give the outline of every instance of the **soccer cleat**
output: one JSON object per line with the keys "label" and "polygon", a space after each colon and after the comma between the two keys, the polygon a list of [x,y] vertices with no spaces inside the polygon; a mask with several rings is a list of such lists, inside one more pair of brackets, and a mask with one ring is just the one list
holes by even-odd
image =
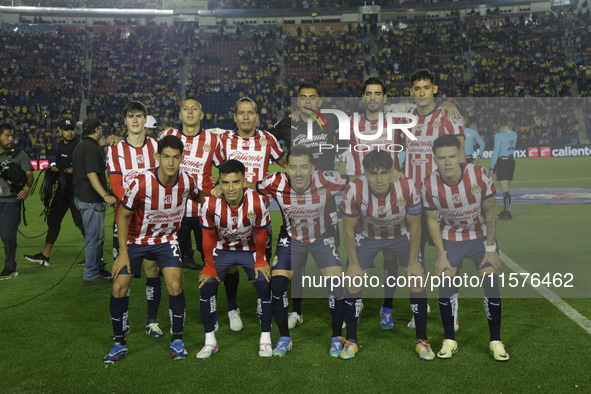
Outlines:
{"label": "soccer cleat", "polygon": [[280,337],[280,338],[272,352],[272,355],[276,357],[281,357],[285,356],[288,351],[292,349],[293,345],[293,344],[290,337]]}
{"label": "soccer cleat", "polygon": [[261,342],[259,346],[259,351],[258,353],[259,357],[267,358],[273,356],[273,352],[272,345],[269,343],[265,343]]}
{"label": "soccer cleat", "polygon": [[501,361],[501,362],[509,360],[509,356],[505,349],[504,344],[500,341],[496,340],[490,342],[490,352],[493,356],[496,361]]}
{"label": "soccer cleat", "polygon": [[331,346],[329,352],[330,356],[335,357],[339,357],[341,352],[343,349],[343,338],[341,337],[332,337],[331,340]]}
{"label": "soccer cleat", "polygon": [[128,351],[126,345],[122,345],[118,343],[115,343],[112,348],[110,352],[105,356],[103,360],[105,364],[111,364],[121,360],[124,356],[126,356]]}
{"label": "soccer cleat", "polygon": [[502,211],[498,216],[498,220],[510,220],[512,219],[512,215],[511,215],[510,211]]}
{"label": "soccer cleat", "polygon": [[302,324],[304,320],[303,319],[303,315],[300,315],[296,312],[291,312],[288,317],[288,329],[292,329]]}
{"label": "soccer cleat", "polygon": [[217,341],[215,345],[207,344],[197,353],[196,358],[202,360],[209,358],[212,354],[216,353],[219,349],[219,348]]}
{"label": "soccer cleat", "polygon": [[443,342],[441,350],[437,353],[437,358],[447,359],[452,358],[453,354],[457,352],[457,342],[454,340],[449,339],[445,339]]}
{"label": "soccer cleat", "polygon": [[238,308],[239,309],[232,310],[228,312],[229,322],[230,320],[230,326],[231,330],[235,331],[239,331],[243,329],[243,324],[240,317],[240,309]]}
{"label": "soccer cleat", "polygon": [[435,354],[432,350],[430,345],[428,341],[424,339],[416,339],[415,343],[416,343],[415,349],[421,359],[429,361],[434,359],[435,358]]}
{"label": "soccer cleat", "polygon": [[391,329],[395,326],[394,325],[392,314],[392,309],[390,308],[382,307],[381,310],[381,318],[380,325],[382,329],[387,330]]}
{"label": "soccer cleat", "polygon": [[6,268],[4,268],[2,272],[0,274],[0,280],[5,280],[13,278],[19,275],[17,271],[11,271]]}
{"label": "soccer cleat", "polygon": [[146,326],[145,330],[146,334],[154,338],[159,338],[163,336],[163,332],[162,331],[159,327],[158,323],[154,322],[152,323],[148,323]]}
{"label": "soccer cleat", "polygon": [[341,339],[344,343],[343,350],[339,353],[339,357],[342,359],[346,360],[355,358],[356,354],[358,350],[358,346],[356,342],[346,340],[343,336]]}
{"label": "soccer cleat", "polygon": [[49,266],[49,257],[45,257],[42,253],[39,253],[35,255],[29,255],[25,254],[24,257],[29,261],[37,263],[41,265],[42,266]]}
{"label": "soccer cleat", "polygon": [[185,348],[184,345],[183,341],[181,339],[177,339],[173,341],[172,341],[170,345],[171,355],[172,359],[176,360],[181,359],[182,359],[188,356],[188,353]]}
{"label": "soccer cleat", "polygon": [[[124,328],[124,338],[130,331],[130,327],[129,325]],[[114,342],[117,340],[115,336],[116,335],[111,335],[111,341],[115,341]]]}

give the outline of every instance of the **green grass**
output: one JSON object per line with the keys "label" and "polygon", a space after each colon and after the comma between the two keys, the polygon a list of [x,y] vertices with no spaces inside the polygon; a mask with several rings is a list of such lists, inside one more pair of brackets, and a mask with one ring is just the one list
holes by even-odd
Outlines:
{"label": "green grass", "polygon": [[[229,329],[224,294],[220,289],[220,330],[217,335],[221,351],[206,361],[195,360],[195,353],[203,346],[203,331],[199,316],[197,279],[198,272],[186,270],[184,284],[187,303],[185,342],[190,354],[187,360],[171,361],[167,338],[153,339],[143,333],[146,306],[143,279],[133,281],[130,303],[131,332],[128,337],[129,356],[117,364],[104,369],[102,358],[110,349],[109,286],[82,286],[82,267],[74,265],[85,243],[68,215],[52,254],[50,267],[41,267],[22,258],[23,254],[40,252],[45,238],[19,238],[18,277],[0,283],[1,392],[79,393],[84,392],[192,392],[204,390],[215,392],[459,392],[503,393],[518,392],[553,393],[591,391],[591,378],[584,364],[591,350],[591,337],[544,298],[504,298],[502,336],[512,360],[497,364],[488,353],[488,331],[481,298],[461,299],[460,310],[459,352],[453,359],[422,362],[414,352],[414,332],[405,328],[411,312],[402,290],[394,305],[395,329],[382,331],[379,324],[380,299],[366,299],[359,330],[360,352],[355,360],[345,361],[328,357],[330,329],[326,299],[306,299],[303,303],[305,323],[291,332],[295,347],[284,359],[261,359],[257,356],[259,331],[253,286],[242,276],[239,298],[245,328],[236,334]],[[564,205],[514,205],[514,221],[498,222],[498,241],[503,252],[529,272],[574,272],[577,290],[585,288],[589,272],[591,204]],[[514,187],[591,187],[589,172],[591,158],[518,159]],[[36,195],[26,203],[29,226],[19,228],[27,237],[38,236],[47,229],[39,217],[40,203]],[[429,316],[429,335],[435,350],[439,349],[443,336],[436,300],[430,299],[433,311]],[[564,299],[587,318],[591,318],[591,304],[588,297]],[[167,297],[164,293],[159,317],[162,328],[168,332]],[[112,215],[107,217],[105,256],[110,265],[110,228]],[[575,293],[552,289],[563,297],[580,297]],[[475,272],[470,263],[465,269],[470,275]],[[433,261],[432,248],[428,248],[430,266]],[[273,213],[273,220],[277,225],[278,213]],[[274,327],[273,340],[279,337]]]}

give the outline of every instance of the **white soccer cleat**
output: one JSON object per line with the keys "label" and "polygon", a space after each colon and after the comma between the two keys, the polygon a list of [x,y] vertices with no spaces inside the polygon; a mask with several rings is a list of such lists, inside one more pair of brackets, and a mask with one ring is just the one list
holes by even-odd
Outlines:
{"label": "white soccer cleat", "polygon": [[291,312],[288,316],[288,329],[292,329],[302,324],[304,320],[303,319],[303,315],[300,315],[296,312]]}
{"label": "white soccer cleat", "polygon": [[259,346],[259,357],[267,358],[273,356],[273,349],[271,344],[269,343],[265,343],[261,342]]}
{"label": "white soccer cleat", "polygon": [[215,345],[207,344],[197,353],[196,358],[201,360],[209,358],[212,354],[216,353],[219,349],[217,342],[216,341]]}
{"label": "white soccer cleat", "polygon": [[239,331],[243,329],[243,324],[240,317],[240,310],[239,308],[235,310],[233,310],[228,312],[228,314],[230,325],[231,330],[235,331]]}
{"label": "white soccer cleat", "polygon": [[441,350],[437,353],[437,358],[447,359],[451,358],[457,351],[457,342],[454,340],[449,339],[445,339],[442,346]]}
{"label": "white soccer cleat", "polygon": [[490,352],[493,356],[496,361],[501,361],[501,362],[509,360],[509,356],[505,349],[504,345],[501,341],[495,340],[497,341],[491,341],[490,344]]}

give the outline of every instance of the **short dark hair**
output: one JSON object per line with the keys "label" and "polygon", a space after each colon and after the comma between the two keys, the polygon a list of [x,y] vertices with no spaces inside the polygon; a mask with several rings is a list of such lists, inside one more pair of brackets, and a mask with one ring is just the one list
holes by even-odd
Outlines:
{"label": "short dark hair", "polygon": [[362,95],[365,94],[365,93],[367,86],[372,85],[380,85],[382,88],[382,93],[385,95],[387,91],[386,85],[385,84],[382,79],[381,79],[377,77],[371,77],[366,80],[365,81],[362,88]]}
{"label": "short dark hair", "polygon": [[300,84],[297,91],[298,97],[302,89],[315,89],[319,97],[323,97],[323,94],[316,85],[311,83],[305,82],[304,82]]}
{"label": "short dark hair", "polygon": [[144,116],[145,117],[147,117],[147,110],[146,106],[142,103],[138,101],[132,101],[127,104],[126,105],[123,110],[123,117],[127,117],[128,114],[131,113],[141,112]]}
{"label": "short dark hair", "polygon": [[0,125],[0,135],[2,135],[4,134],[4,130],[9,130],[13,131],[14,130],[14,126],[11,124],[6,122],[1,124]]}
{"label": "short dark hair", "polygon": [[239,173],[245,176],[245,167],[242,162],[237,160],[231,159],[232,160],[227,160],[222,163],[218,166],[218,169],[220,177],[231,173]]}
{"label": "short dark hair", "polygon": [[314,165],[314,160],[312,152],[307,146],[302,144],[298,144],[291,147],[289,151],[287,152],[286,157],[286,162],[289,163],[289,159],[293,156],[297,157],[304,156],[308,156],[310,163]]}
{"label": "short dark hair", "polygon": [[505,127],[509,126],[510,122],[510,119],[508,115],[502,114],[504,115],[500,115],[498,119],[498,123],[499,127]]}
{"label": "short dark hair", "polygon": [[181,103],[181,107],[187,101],[191,100],[195,101],[199,104],[201,111],[203,110],[202,106],[198,99],[196,98],[191,96],[186,98]]}
{"label": "short dark hair", "polygon": [[424,80],[428,80],[433,84],[435,85],[435,74],[430,71],[426,69],[418,69],[410,76],[410,80],[411,86],[415,81]]}
{"label": "short dark hair", "polygon": [[390,154],[384,150],[373,150],[367,153],[363,159],[363,166],[365,171],[370,172],[376,172],[380,170],[389,170],[394,167],[394,163],[392,158]]}
{"label": "short dark hair", "polygon": [[182,155],[184,151],[184,145],[182,141],[177,137],[172,135],[168,135],[158,141],[157,154],[161,154],[165,148],[170,148],[174,150],[178,150]]}
{"label": "short dark hair", "polygon": [[450,134],[446,134],[435,139],[432,149],[433,154],[436,154],[435,153],[438,148],[447,147],[457,147],[459,151],[460,150],[461,144],[460,140],[454,135]]}
{"label": "short dark hair", "polygon": [[257,106],[256,102],[252,99],[248,97],[243,97],[239,99],[234,106],[234,113],[238,112],[237,111],[238,104],[242,102],[248,102],[252,103],[254,107],[255,113],[257,112]]}

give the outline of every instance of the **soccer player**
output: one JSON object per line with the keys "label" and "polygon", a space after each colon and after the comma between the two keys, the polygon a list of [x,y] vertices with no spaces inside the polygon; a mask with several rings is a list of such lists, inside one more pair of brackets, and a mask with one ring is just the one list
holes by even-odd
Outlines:
{"label": "soccer player", "polygon": [[54,244],[58,237],[61,229],[61,224],[64,217],[68,210],[70,210],[74,223],[84,237],[84,228],[81,215],[74,203],[74,194],[72,156],[74,149],[80,141],[76,136],[76,128],[75,123],[72,119],[64,118],[58,123],[58,132],[62,138],[57,145],[56,158],[56,165],[50,167],[51,173],[59,173],[54,179],[57,179],[58,184],[55,196],[49,209],[47,220],[48,230],[43,251],[34,255],[25,255],[24,257],[31,262],[35,262],[43,266],[49,266],[50,255]]}
{"label": "soccer player", "polygon": [[[245,165],[245,177],[247,187],[254,187],[254,183],[262,179],[268,172],[269,161],[272,160],[285,168],[285,158],[276,138],[266,131],[255,129],[258,122],[257,105],[251,98],[244,97],[237,102],[234,108],[235,114],[234,118],[237,128],[233,130],[228,130],[219,135],[222,148],[222,156],[227,160],[239,160]],[[239,281],[238,265],[230,268],[225,276],[224,282],[228,301],[228,312],[231,328],[235,331],[241,330],[243,326],[240,316],[240,311],[237,304],[237,292]],[[268,226],[267,249],[266,247],[267,261],[271,256],[271,226]]]}
{"label": "soccer player", "polygon": [[[135,178],[144,171],[155,168],[157,164],[155,154],[157,150],[157,141],[146,136],[145,124],[147,113],[147,109],[143,103],[136,101],[131,101],[123,108],[123,117],[127,132],[125,137],[115,145],[107,147],[107,164],[110,182],[113,192],[117,198],[117,204],[115,212],[115,221],[125,193]],[[162,290],[158,267],[155,261],[146,260],[144,264],[146,280],[147,316],[145,332],[152,337],[157,338],[162,337],[163,333],[157,322],[157,315],[160,303]],[[113,223],[113,257],[117,258],[119,250],[117,223]],[[125,327],[126,333],[130,327]]]}
{"label": "soccer player", "polygon": [[270,268],[265,256],[267,228],[270,224],[269,213],[264,198],[252,190],[245,188],[245,166],[241,161],[231,159],[219,165],[219,182],[222,192],[222,197],[209,196],[204,199],[201,212],[205,265],[199,277],[201,317],[205,332],[205,346],[195,355],[199,359],[207,359],[219,349],[215,333],[216,313],[217,315],[216,299],[219,282],[225,279],[228,269],[235,265],[242,266],[255,287],[258,298],[257,306],[261,324],[261,333],[259,345],[259,357],[272,357],[271,336],[271,315]]}
{"label": "soccer player", "polygon": [[[483,167],[461,163],[461,144],[458,138],[452,135],[444,135],[434,141],[432,149],[437,170],[424,179],[421,191],[424,209],[427,214],[427,225],[437,251],[437,259],[435,265],[435,275],[442,277],[442,283],[439,289],[439,305],[445,336],[442,347],[437,356],[444,359],[451,358],[457,351],[457,343],[455,339],[453,305],[458,291],[451,280],[457,273],[458,268],[464,258],[473,260],[480,276],[484,276],[481,283],[484,290],[484,305],[490,332],[490,351],[496,361],[507,361],[509,357],[501,340],[500,334],[502,302],[498,282],[498,275],[501,267],[501,263],[496,242],[496,216],[495,187],[491,176]],[[437,216],[441,215],[441,225]]]}
{"label": "soccer player", "polygon": [[[414,283],[410,295],[410,302],[416,322],[416,335],[415,348],[421,359],[433,360],[435,356],[427,339],[426,327],[427,321],[427,297],[423,284],[423,269],[419,262],[419,250],[421,231],[421,201],[412,179],[404,177],[392,183],[394,164],[391,155],[385,151],[372,150],[363,158],[364,176],[352,181],[345,190],[341,205],[344,239],[349,261],[347,276],[353,278],[365,274],[369,268],[373,268],[376,255],[381,250],[388,250],[397,258],[409,278],[409,283]],[[346,294],[346,302],[357,302],[362,298],[361,287],[349,289]],[[357,325],[357,319],[347,320],[347,329]],[[415,277],[414,282],[410,280],[410,276]]]}
{"label": "soccer player", "polygon": [[[417,107],[409,111],[418,117],[418,124],[410,131],[417,139],[416,141],[406,138],[405,176],[413,179],[418,190],[420,190],[423,179],[435,170],[432,149],[433,141],[440,136],[448,134],[453,134],[460,138],[461,144],[460,158],[461,162],[465,162],[463,142],[463,127],[461,120],[451,119],[446,115],[441,107],[434,102],[434,97],[438,90],[433,73],[425,69],[419,69],[412,74],[410,78],[411,86],[411,94]],[[426,222],[426,213],[423,212],[421,225],[422,233],[420,250],[423,264],[425,257],[425,243],[430,242]],[[457,317],[457,301],[454,308],[455,323],[455,330],[460,329]],[[406,327],[410,328],[416,328],[412,318]]]}
{"label": "soccer player", "polygon": [[498,220],[508,220],[512,219],[511,210],[511,198],[509,184],[513,178],[515,166],[513,155],[518,137],[516,132],[509,129],[510,123],[510,118],[506,115],[501,115],[498,120],[498,124],[500,131],[494,135],[494,147],[490,170],[492,174],[496,176],[501,188],[503,195],[504,209],[498,216]]}
{"label": "soccer player", "polygon": [[[476,165],[478,164],[480,160],[485,149],[486,145],[484,141],[480,136],[476,130],[467,127],[467,121],[466,117],[462,115],[462,123],[464,124],[465,150],[466,163],[472,163]],[[474,143],[478,144],[478,151],[476,159],[473,157],[474,151]]]}
{"label": "soccer player", "polygon": [[[257,184],[257,191],[273,197],[281,207],[283,222],[273,266],[271,283],[273,313],[280,332],[280,338],[273,352],[274,356],[284,356],[292,346],[288,324],[287,288],[294,271],[305,265],[310,253],[324,277],[342,277],[342,267],[334,235],[329,202],[336,193],[344,189],[349,178],[333,171],[315,171],[311,150],[304,145],[294,145],[288,154],[286,172],[271,174]],[[359,317],[360,307],[359,303],[345,303],[343,284],[329,290],[329,305],[332,321],[331,356],[346,359],[354,358],[358,348],[356,342],[356,325],[347,326],[347,339],[342,337],[342,326],[345,316],[348,322]],[[292,292],[301,292],[302,288],[292,288]]]}
{"label": "soccer player", "polygon": [[156,156],[159,166],[141,173],[133,181],[125,193],[117,217],[117,223],[119,234],[119,255],[112,265],[113,287],[110,304],[111,321],[115,338],[115,343],[108,355],[103,358],[105,363],[115,363],[128,354],[125,333],[128,317],[128,289],[133,276],[141,272],[141,264],[144,259],[156,260],[164,278],[169,296],[169,310],[172,336],[170,346],[172,359],[182,359],[188,355],[182,340],[185,312],[185,298],[182,286],[182,265],[177,238],[177,231],[183,216],[188,198],[200,199],[203,195],[197,188],[195,178],[179,170],[183,157],[182,153],[184,148],[182,142],[174,136],[168,136],[158,141],[158,150]]}

